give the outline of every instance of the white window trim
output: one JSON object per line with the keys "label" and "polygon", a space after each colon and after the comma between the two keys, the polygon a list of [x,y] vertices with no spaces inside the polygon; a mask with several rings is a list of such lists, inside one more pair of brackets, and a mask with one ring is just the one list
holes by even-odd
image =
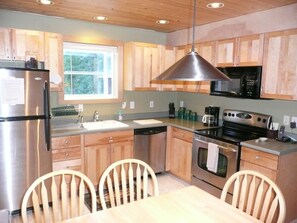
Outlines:
{"label": "white window trim", "polygon": [[[74,37],[64,36],[63,38],[63,42],[77,43],[88,44],[93,44],[98,45],[101,47],[108,46],[112,46],[117,47],[117,53],[118,67],[116,68],[118,72],[117,79],[117,81],[113,84],[115,84],[113,90],[117,90],[117,94],[115,94],[115,97],[111,98],[106,97],[105,99],[101,99],[95,98],[90,97],[89,99],[81,98],[70,100],[65,100],[64,97],[65,97],[64,92],[64,87],[61,89],[63,89],[59,94],[59,103],[64,104],[77,104],[81,103],[85,104],[106,103],[114,103],[121,102],[123,98],[123,43],[118,41],[96,39],[90,39],[86,40],[86,38],[82,37]],[[63,84],[64,82],[64,74],[63,76]],[[63,54],[62,57],[63,59]]]}

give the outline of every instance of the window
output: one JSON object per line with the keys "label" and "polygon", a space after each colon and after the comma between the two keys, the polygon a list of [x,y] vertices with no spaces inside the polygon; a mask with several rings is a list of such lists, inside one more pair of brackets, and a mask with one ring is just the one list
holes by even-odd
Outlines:
{"label": "window", "polygon": [[118,99],[121,94],[120,89],[121,80],[120,76],[122,73],[119,69],[119,55],[117,46],[109,46],[90,44],[68,42],[64,42],[63,48],[64,56],[64,100],[68,102],[73,101],[99,100],[101,99],[105,100],[110,99]]}

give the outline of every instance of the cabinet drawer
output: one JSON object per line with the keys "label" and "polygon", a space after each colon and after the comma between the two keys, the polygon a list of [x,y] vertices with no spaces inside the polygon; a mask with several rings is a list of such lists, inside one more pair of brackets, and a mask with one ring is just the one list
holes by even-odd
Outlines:
{"label": "cabinet drawer", "polygon": [[256,171],[260,173],[261,173],[269,178],[275,182],[276,182],[277,175],[277,171],[273,170],[272,169],[261,166],[245,161],[242,160],[240,163],[240,170],[251,170]]}
{"label": "cabinet drawer", "polygon": [[277,170],[278,168],[278,156],[264,152],[251,149],[244,147],[242,147],[241,156],[241,160],[242,160],[258,165],[263,167],[272,169],[273,170]]}
{"label": "cabinet drawer", "polygon": [[176,128],[172,128],[172,137],[174,138],[178,138],[185,141],[192,143],[193,139],[193,133],[188,131]]}
{"label": "cabinet drawer", "polygon": [[85,146],[90,146],[97,145],[114,143],[127,141],[131,140],[132,142],[134,138],[134,134],[133,130],[130,130],[126,131],[116,131],[99,133],[89,134],[84,135],[84,138]]}
{"label": "cabinet drawer", "polygon": [[54,162],[53,165],[53,171],[64,169],[68,169],[81,171],[81,159],[77,159],[75,160],[71,160],[60,162]]}
{"label": "cabinet drawer", "polygon": [[80,159],[81,157],[81,148],[79,147],[76,147],[72,148],[62,149],[56,150],[52,150],[52,155],[53,161],[62,161],[67,160]]}
{"label": "cabinet drawer", "polygon": [[70,136],[62,137],[52,138],[52,148],[53,150],[58,149],[64,148],[79,147],[81,143],[81,137],[80,135],[76,135],[74,136]]}

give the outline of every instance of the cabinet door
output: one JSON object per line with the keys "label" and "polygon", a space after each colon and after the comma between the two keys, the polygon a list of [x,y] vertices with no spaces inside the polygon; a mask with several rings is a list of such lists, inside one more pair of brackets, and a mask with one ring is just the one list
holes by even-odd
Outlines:
{"label": "cabinet door", "polygon": [[170,141],[168,144],[170,147],[168,152],[169,156],[169,166],[170,172],[171,172],[178,177],[188,182],[191,182],[191,171],[192,151],[192,147],[193,133],[188,131],[183,130],[178,128],[169,128],[169,132],[170,131],[168,135],[171,139],[168,140]]}
{"label": "cabinet door", "polygon": [[264,40],[264,34],[260,34],[262,35],[255,35],[242,37],[238,38],[238,44],[236,56],[236,65],[239,66],[251,66],[262,65],[263,52]]}
{"label": "cabinet door", "polygon": [[11,60],[11,30],[6,28],[0,28],[0,59],[7,60]]}
{"label": "cabinet door", "polygon": [[110,148],[110,144],[105,144],[103,145],[91,146],[85,147],[85,152],[84,150],[85,156],[85,172],[84,172],[90,179],[93,183],[94,185],[98,185],[101,176],[105,170],[111,163],[110,156],[111,152]]}
{"label": "cabinet door", "polygon": [[160,74],[160,53],[159,46],[155,44],[139,43],[131,42],[133,43],[126,43],[124,47],[125,47],[124,65],[125,85],[125,90],[156,90],[159,85],[151,84],[151,80]]}
{"label": "cabinet door", "polygon": [[[189,45],[184,45],[186,46],[180,46],[176,47],[176,62],[183,58],[186,54],[190,52],[190,50],[191,50]],[[182,81],[174,81],[176,91],[184,91],[184,82]]]}
{"label": "cabinet door", "polygon": [[[200,55],[202,57],[208,61],[211,64],[215,66],[215,42],[206,42],[204,43],[200,43],[198,52]],[[198,92],[201,93],[210,93],[210,81],[202,81],[198,83]]]}
{"label": "cabinet door", "polygon": [[[50,70],[50,79],[51,83],[50,86],[52,91],[62,91],[63,89],[63,75],[64,71],[63,70],[63,47],[62,36],[61,34],[51,33],[45,33],[45,68]],[[55,82],[59,81],[57,80],[62,80],[59,84]]]}
{"label": "cabinet door", "polygon": [[236,39],[234,38],[235,39],[231,39],[221,40],[217,41],[216,52],[216,66],[220,67],[221,66],[234,66],[235,51],[236,45]]}
{"label": "cabinet door", "polygon": [[12,29],[12,59],[15,60],[21,60],[26,61],[30,59],[32,57],[36,59],[38,61],[44,61],[44,32],[26,30]]}
{"label": "cabinet door", "polygon": [[111,146],[111,159],[110,157],[111,163],[113,163],[120,160],[124,159],[128,159],[133,158],[133,141],[126,141],[128,142],[112,143]]}
{"label": "cabinet door", "polygon": [[296,65],[297,51],[297,29],[275,32],[265,34],[263,63],[262,82],[262,90],[261,95],[263,98],[286,99],[297,100],[297,90],[296,86],[297,80],[297,69]]}
{"label": "cabinet door", "polygon": [[[162,47],[161,56],[161,69],[160,74],[166,70],[176,62],[176,48],[174,47],[164,46]],[[174,82],[173,80],[172,83],[162,83],[162,90],[167,91],[172,91],[176,90],[176,86],[173,84]]]}
{"label": "cabinet door", "polygon": [[172,141],[172,148],[170,162],[170,172],[171,172],[178,177],[188,182],[192,181],[191,180],[191,161],[192,143],[182,140],[178,138],[173,138]]}

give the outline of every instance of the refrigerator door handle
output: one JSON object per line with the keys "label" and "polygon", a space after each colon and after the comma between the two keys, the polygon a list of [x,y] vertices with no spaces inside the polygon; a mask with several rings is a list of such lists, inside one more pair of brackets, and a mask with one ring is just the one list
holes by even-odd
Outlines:
{"label": "refrigerator door handle", "polygon": [[49,96],[49,88],[48,83],[46,80],[44,83],[44,111],[45,117],[44,122],[45,120],[45,139],[47,147],[47,149],[49,152],[51,147],[50,142],[51,142],[50,137],[50,117],[51,119],[50,113]]}

